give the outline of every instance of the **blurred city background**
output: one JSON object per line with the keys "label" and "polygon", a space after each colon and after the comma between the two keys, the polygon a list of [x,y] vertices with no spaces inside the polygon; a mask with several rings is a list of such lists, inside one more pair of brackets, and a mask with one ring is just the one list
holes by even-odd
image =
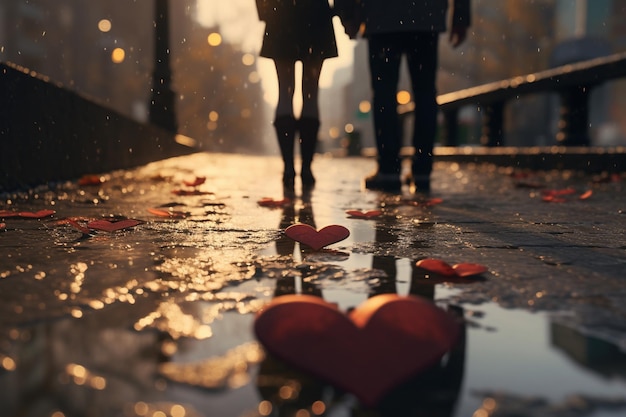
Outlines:
{"label": "blurred city background", "polygon": [[[214,152],[277,153],[271,122],[277,95],[272,61],[258,57],[264,25],[257,19],[255,0],[176,0],[169,3],[170,57],[178,132],[197,140],[201,149]],[[0,61],[12,62],[25,67],[138,121],[148,121],[154,68],[155,0],[3,0],[0,6]],[[473,0],[473,23],[468,41],[460,48],[453,51],[442,36],[439,81],[439,94],[626,50],[626,2],[614,0]],[[369,99],[370,95],[365,40],[348,40],[339,21],[335,18],[340,57],[326,62],[322,78],[320,103],[322,114],[321,150],[332,152],[346,147],[346,137],[357,134],[363,147],[373,146]],[[559,107],[556,95],[523,96],[507,105],[507,144],[514,146],[552,145],[557,128]],[[592,92],[590,117],[592,146],[626,145],[626,79],[609,82]],[[479,145],[481,108],[466,108],[461,113],[462,128],[460,144]],[[398,103],[411,102],[407,77],[403,77]]]}

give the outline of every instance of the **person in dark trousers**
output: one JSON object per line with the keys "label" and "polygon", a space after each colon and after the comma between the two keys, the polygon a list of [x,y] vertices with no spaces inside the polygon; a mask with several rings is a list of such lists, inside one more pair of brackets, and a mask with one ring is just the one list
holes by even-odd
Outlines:
{"label": "person in dark trousers", "polygon": [[[408,65],[415,107],[412,140],[414,151],[411,167],[412,181],[416,191],[429,191],[432,166],[433,150],[437,127],[436,76],[438,64],[438,45],[440,33],[446,31],[448,20],[449,0],[352,0],[358,5],[356,9],[345,12],[346,17],[343,23],[347,34],[354,38],[356,29],[360,28],[363,37],[368,40],[369,64],[373,97],[373,120],[377,150],[377,171],[365,179],[365,188],[389,191],[399,191],[402,185],[400,152],[402,141],[396,98],[401,58],[405,54]],[[465,40],[470,21],[470,0],[450,0],[453,4],[449,41],[454,48]]]}
{"label": "person in dark trousers", "polygon": [[[293,189],[295,180],[294,151],[296,134],[299,133],[299,140],[302,164],[300,174],[303,188],[311,188],[316,182],[311,169],[311,165],[316,148],[320,123],[318,102],[319,80],[324,60],[338,56],[338,52],[332,22],[333,12],[327,0],[256,0],[259,19],[266,23],[264,36],[260,56],[272,59],[275,63],[278,80],[279,97],[273,123],[277,136],[281,155],[284,163],[283,184],[286,190]],[[302,94],[303,106],[299,120],[294,117],[293,102],[295,87],[295,64],[298,60],[302,62]]]}

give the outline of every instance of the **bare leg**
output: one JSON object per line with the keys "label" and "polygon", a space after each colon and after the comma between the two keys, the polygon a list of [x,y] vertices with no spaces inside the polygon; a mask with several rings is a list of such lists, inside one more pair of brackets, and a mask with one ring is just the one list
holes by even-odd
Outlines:
{"label": "bare leg", "polygon": [[303,99],[303,105],[301,118],[299,123],[302,164],[301,173],[302,183],[304,187],[312,187],[315,183],[315,179],[312,173],[311,166],[318,140],[318,133],[320,124],[319,115],[318,95],[319,91],[319,82],[323,61],[308,61],[303,63],[302,89]]}
{"label": "bare leg", "polygon": [[278,80],[279,93],[278,102],[276,110],[276,117],[281,116],[293,116],[293,100],[295,89],[295,61],[274,61]]}
{"label": "bare leg", "polygon": [[283,181],[283,185],[286,190],[290,192],[293,190],[295,176],[294,159],[294,148],[296,125],[293,113],[293,99],[295,87],[295,62],[289,61],[275,61],[279,88],[279,98],[274,121],[274,125],[282,158],[284,163]]}

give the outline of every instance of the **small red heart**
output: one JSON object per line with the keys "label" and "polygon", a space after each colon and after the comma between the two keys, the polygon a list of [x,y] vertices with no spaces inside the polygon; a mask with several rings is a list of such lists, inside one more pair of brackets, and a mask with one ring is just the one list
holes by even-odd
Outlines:
{"label": "small red heart", "polygon": [[447,263],[441,260],[437,259],[424,259],[417,262],[416,266],[427,270],[434,273],[445,276],[453,276],[457,275],[457,274],[453,267]]}
{"label": "small red heart", "polygon": [[19,216],[19,213],[14,211],[6,210],[0,210],[0,218],[17,217]]}
{"label": "small red heart", "polygon": [[100,230],[108,232],[112,232],[128,228],[133,227],[141,223],[140,221],[132,219],[127,219],[114,222],[110,222],[106,220],[95,220],[88,223],[86,227],[96,230]]}
{"label": "small red heart", "polygon": [[5,230],[6,228],[6,223],[0,223],[0,230]]}
{"label": "small red heart", "polygon": [[168,210],[157,208],[148,208],[147,210],[152,214],[156,215],[157,216],[171,218],[184,218],[189,214],[181,211],[172,210]]}
{"label": "small red heart", "polygon": [[455,277],[464,278],[481,274],[488,271],[488,267],[474,263],[464,263],[456,264],[452,266],[442,260],[436,259],[424,259],[417,262],[416,266],[436,274],[447,277]]}
{"label": "small red heart", "polygon": [[257,201],[257,205],[264,207],[279,207],[287,205],[291,203],[291,201],[289,198],[285,198],[278,200],[275,199],[270,197],[264,197]]}
{"label": "small red heart", "polygon": [[417,374],[435,364],[454,346],[460,333],[458,322],[450,315],[437,307],[429,300],[414,296],[400,296],[396,294],[384,294],[371,297],[355,309],[347,316],[335,306],[318,297],[306,295],[288,295],[277,297],[257,315],[254,325],[256,336],[269,352],[288,363],[310,373],[354,394],[367,406],[374,406],[393,389]]}
{"label": "small red heart", "polygon": [[206,177],[195,177],[194,179],[190,180],[183,180],[183,184],[187,186],[192,187],[198,186],[204,184],[206,180]]}
{"label": "small red heart", "polygon": [[56,213],[56,211],[52,210],[39,210],[41,211],[33,212],[20,212],[19,211],[18,216],[24,218],[37,218],[37,219],[50,216]]}
{"label": "small red heart", "polygon": [[566,188],[562,189],[554,189],[544,190],[540,193],[545,196],[559,196],[570,195],[576,193],[576,190],[572,188]]}
{"label": "small red heart", "polygon": [[78,180],[78,184],[82,186],[95,185],[100,185],[105,182],[104,178],[98,175],[88,174],[89,175],[85,175]]}
{"label": "small red heart", "polygon": [[68,219],[63,222],[71,226],[82,233],[86,235],[90,235],[91,231],[90,229],[84,226],[83,226],[75,220],[71,219]]}
{"label": "small red heart", "polygon": [[352,217],[359,218],[371,218],[380,216],[383,212],[380,210],[371,210],[367,211],[355,210],[349,210],[345,213]]}
{"label": "small red heart", "polygon": [[296,241],[304,244],[317,251],[324,247],[343,240],[350,236],[350,231],[343,226],[337,225],[330,225],[323,228],[318,231],[313,227],[306,224],[300,223],[289,226],[285,231],[285,235]]}
{"label": "small red heart", "polygon": [[461,263],[453,266],[453,268],[457,276],[461,277],[461,278],[474,276],[479,275],[488,271],[487,267],[479,264],[471,263]]}

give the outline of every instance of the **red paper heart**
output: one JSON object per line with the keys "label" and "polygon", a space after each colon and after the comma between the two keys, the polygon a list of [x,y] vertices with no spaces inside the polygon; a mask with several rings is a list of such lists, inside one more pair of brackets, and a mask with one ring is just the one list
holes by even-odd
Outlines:
{"label": "red paper heart", "polygon": [[254,326],[256,336],[269,352],[289,363],[356,395],[365,406],[374,406],[389,392],[418,373],[437,363],[453,346],[459,335],[459,325],[455,319],[426,299],[413,296],[402,297],[396,294],[384,294],[370,298],[351,312],[349,316],[345,315],[334,305],[314,296],[304,295],[288,295],[277,297],[257,315]]}
{"label": "red paper heart", "polygon": [[447,263],[441,260],[437,259],[424,259],[417,262],[416,266],[427,270],[434,273],[445,276],[453,276],[457,275],[457,274],[453,267]]}
{"label": "red paper heart", "polygon": [[36,212],[20,212],[19,211],[18,216],[24,218],[35,218],[37,219],[50,216],[56,213],[56,211],[55,210],[43,209],[45,210],[40,210]]}
{"label": "red paper heart", "polygon": [[474,263],[462,263],[451,266],[442,260],[436,259],[424,259],[417,262],[415,265],[436,274],[447,277],[457,277],[464,278],[481,274],[488,271],[488,267]]}
{"label": "red paper heart", "polygon": [[285,231],[285,234],[292,239],[308,246],[314,250],[317,251],[328,245],[339,242],[349,237],[350,233],[348,229],[343,226],[337,225],[330,225],[323,228],[318,231],[313,227],[306,224],[300,223],[289,226]]}
{"label": "red paper heart", "polygon": [[458,277],[469,277],[479,275],[488,271],[487,267],[483,265],[472,263],[461,263],[453,266],[454,271]]}
{"label": "red paper heart", "polygon": [[371,218],[380,216],[383,212],[379,210],[359,211],[361,210],[349,210],[345,213],[352,217],[361,218]]}
{"label": "red paper heart", "polygon": [[257,201],[257,205],[264,207],[279,207],[287,205],[291,203],[291,201],[289,198],[285,198],[278,200],[275,199],[270,197],[264,197]]}
{"label": "red paper heart", "polygon": [[195,177],[194,179],[190,180],[183,180],[183,182],[186,186],[193,187],[201,185],[205,183],[206,179],[206,177]]}
{"label": "red paper heart", "polygon": [[168,210],[157,208],[148,208],[147,210],[152,214],[153,214],[160,217],[175,218],[177,219],[184,218],[189,214],[181,211],[172,210]]}
{"label": "red paper heart", "polygon": [[118,221],[114,222],[110,222],[106,220],[96,220],[92,221],[87,224],[88,228],[105,231],[108,232],[112,232],[128,228],[133,227],[141,223],[140,221],[132,219],[126,219]]}

